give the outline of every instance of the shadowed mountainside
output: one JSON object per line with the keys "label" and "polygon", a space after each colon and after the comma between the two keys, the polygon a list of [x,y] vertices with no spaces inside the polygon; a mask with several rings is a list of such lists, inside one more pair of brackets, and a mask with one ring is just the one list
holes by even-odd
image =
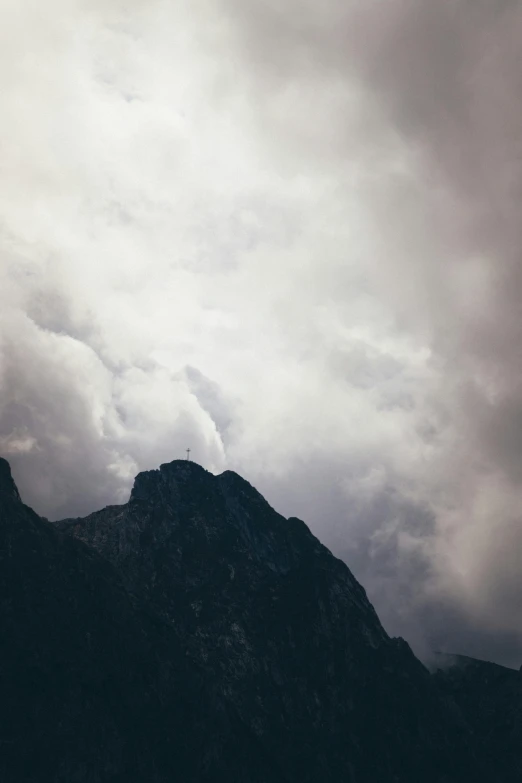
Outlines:
{"label": "shadowed mountainside", "polygon": [[[389,639],[363,589],[346,566],[321,545],[301,520],[279,516],[252,486],[232,472],[214,476],[193,462],[177,461],[138,475],[128,504],[109,507],[84,518],[48,523],[22,504],[5,461],[0,460],[0,778],[7,783],[23,781],[153,781],[256,783],[343,781],[347,783],[459,783],[492,780],[507,783],[520,779],[514,757],[500,769],[494,752],[486,752],[478,740],[473,698],[461,698],[449,670],[431,676],[402,639]],[[520,737],[519,721],[512,730]]]}
{"label": "shadowed mountainside", "polygon": [[467,719],[477,740],[480,744],[491,768],[496,770],[495,780],[522,780],[522,673],[493,663],[479,660],[460,655],[438,654],[432,666],[438,686],[455,701]]}

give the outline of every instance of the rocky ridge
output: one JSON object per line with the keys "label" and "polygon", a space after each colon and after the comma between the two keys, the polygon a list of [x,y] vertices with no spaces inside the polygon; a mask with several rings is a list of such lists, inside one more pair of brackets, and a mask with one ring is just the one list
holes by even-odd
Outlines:
{"label": "rocky ridge", "polygon": [[402,640],[388,637],[363,589],[346,566],[328,551],[299,519],[279,516],[249,483],[231,471],[215,477],[193,462],[177,461],[138,475],[128,504],[109,507],[83,518],[48,523],[22,504],[5,460],[0,462],[0,665],[0,778],[8,783],[22,781],[113,781],[265,783],[345,781],[349,783],[454,783],[519,780],[513,758],[498,778],[498,761],[477,742],[479,728],[470,715],[471,701],[460,698],[447,672],[430,674]]}

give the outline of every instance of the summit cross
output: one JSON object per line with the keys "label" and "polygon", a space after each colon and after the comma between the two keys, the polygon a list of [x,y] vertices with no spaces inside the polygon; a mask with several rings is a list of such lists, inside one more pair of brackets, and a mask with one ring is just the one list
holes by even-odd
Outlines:
{"label": "summit cross", "polygon": [[190,451],[191,451],[189,447],[186,451],[187,453],[187,461],[190,461]]}

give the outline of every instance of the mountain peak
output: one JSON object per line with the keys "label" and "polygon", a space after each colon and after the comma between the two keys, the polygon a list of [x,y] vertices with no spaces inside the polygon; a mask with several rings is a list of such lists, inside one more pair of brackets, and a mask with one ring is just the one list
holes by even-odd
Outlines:
{"label": "mountain peak", "polygon": [[193,461],[184,459],[179,459],[170,462],[161,464],[159,469],[150,470],[141,472],[136,476],[130,498],[130,502],[148,500],[157,493],[160,488],[174,484],[186,484],[191,482],[196,478],[201,479],[205,477],[209,477],[214,478],[214,476],[197,463]]}
{"label": "mountain peak", "polygon": [[20,501],[21,499],[17,488],[12,476],[10,464],[6,459],[0,457],[0,496],[7,497],[13,500]]}
{"label": "mountain peak", "polygon": [[[8,462],[0,459],[0,519],[0,626],[4,632],[0,652],[2,686],[0,780],[11,783],[35,778],[165,783],[177,777],[188,782],[283,783],[293,780],[410,783],[516,782],[521,781],[519,708],[522,685],[520,673],[485,664],[429,673],[402,639],[389,639],[364,591],[347,567],[320,543],[301,520],[280,516],[250,483],[230,470],[216,477],[195,462],[178,459],[137,475],[129,504],[106,507],[84,518],[49,524],[20,503]],[[27,766],[25,747],[33,748],[35,771]]]}

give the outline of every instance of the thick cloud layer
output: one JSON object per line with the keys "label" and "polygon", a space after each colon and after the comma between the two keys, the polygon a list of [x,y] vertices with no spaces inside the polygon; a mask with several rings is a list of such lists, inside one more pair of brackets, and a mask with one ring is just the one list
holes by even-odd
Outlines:
{"label": "thick cloud layer", "polygon": [[519,3],[409,0],[308,3],[222,0],[84,3],[55,0],[43,12],[35,1],[2,4],[0,96],[3,117],[0,200],[0,451],[11,461],[23,498],[48,517],[83,514],[106,503],[125,500],[135,472],[183,455],[189,445],[196,460],[215,472],[231,467],[249,478],[282,513],[300,515],[352,568],[367,588],[389,631],[404,634],[421,654],[434,646],[518,665],[522,656],[522,535],[520,475],[522,471],[521,241],[522,137],[518,58],[522,13]]}

